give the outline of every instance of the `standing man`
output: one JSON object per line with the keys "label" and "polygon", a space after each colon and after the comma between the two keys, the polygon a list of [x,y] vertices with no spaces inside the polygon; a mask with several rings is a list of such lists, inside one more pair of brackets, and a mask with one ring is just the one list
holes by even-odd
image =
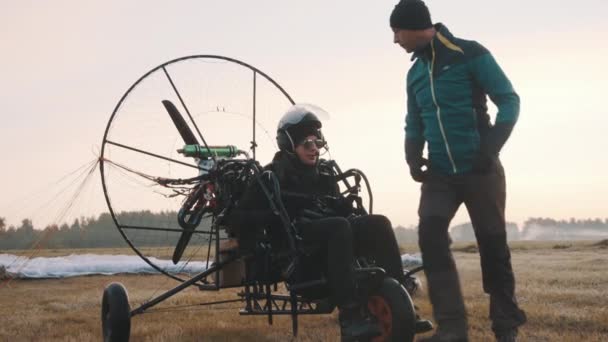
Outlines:
{"label": "standing man", "polygon": [[[422,183],[419,210],[419,244],[422,254],[430,297],[438,330],[427,341],[468,341],[466,313],[454,260],[450,250],[449,224],[461,203],[465,204],[473,225],[480,252],[484,291],[490,295],[490,315],[493,331],[498,341],[515,341],[518,327],[526,322],[525,313],[519,308],[514,294],[515,284],[505,226],[505,174],[498,155],[513,129],[519,113],[519,98],[508,79],[488,50],[477,42],[455,38],[443,24],[432,24],[429,11],[422,0],[402,0],[394,9],[390,17],[390,25],[394,33],[394,42],[413,55],[415,61],[407,75],[407,112],[405,122],[405,153],[411,176],[416,181]],[[486,94],[498,108],[495,124],[491,124],[487,111]],[[425,143],[428,151],[428,160],[422,157]]]}

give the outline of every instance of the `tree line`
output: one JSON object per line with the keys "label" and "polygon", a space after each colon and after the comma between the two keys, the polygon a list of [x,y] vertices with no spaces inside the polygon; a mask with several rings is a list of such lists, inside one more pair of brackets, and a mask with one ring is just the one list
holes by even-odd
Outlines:
{"label": "tree line", "polygon": [[[608,239],[608,218],[578,219],[572,218],[568,220],[558,220],[550,218],[533,217],[526,220],[521,228],[516,223],[510,222],[506,223],[507,236],[510,241],[521,240],[585,240]],[[450,228],[450,235],[453,241],[474,241],[476,240],[473,228],[471,222],[455,225]],[[418,238],[416,225],[405,228],[400,226],[395,228],[395,234],[397,239],[400,244],[409,243],[417,243]]]}
{"label": "tree line", "polygon": [[[507,234],[509,240],[585,240],[604,239],[608,238],[608,218],[602,220],[598,218],[590,219],[578,219],[572,218],[568,220],[557,220],[550,218],[529,218],[524,223],[521,229],[514,223],[507,222],[506,228]],[[452,238],[456,241],[474,241],[475,239],[473,228],[470,222],[452,227],[451,232]]]}
{"label": "tree line", "polygon": [[[51,225],[47,226],[42,229],[35,227],[31,219],[23,219],[19,226],[7,226],[5,218],[0,217],[0,250],[40,248],[104,248],[127,247],[126,243],[116,227],[110,213],[104,213],[96,217],[75,219],[71,224]],[[551,218],[528,218],[521,229],[514,223],[507,223],[507,233],[510,240],[556,240],[608,238],[608,218],[556,220]],[[155,213],[148,211],[138,211],[136,212],[124,212],[117,215],[118,220],[123,224],[134,226],[169,228],[179,228],[177,221],[177,213],[173,211]],[[175,245],[179,236],[179,232],[157,231],[152,230],[128,232],[128,237],[137,246],[170,246]],[[470,222],[454,226],[450,230],[453,241],[475,241],[475,236]],[[395,232],[399,243],[417,243],[417,234],[416,227],[396,227]],[[193,244],[198,241],[193,238]]]}
{"label": "tree line", "polygon": [[[128,246],[116,226],[110,214],[104,213],[96,217],[82,217],[74,220],[71,224],[65,223],[58,225],[49,225],[41,229],[35,228],[31,219],[23,219],[19,226],[6,226],[6,220],[0,216],[0,250],[13,249],[48,248],[50,249],[65,248],[111,248]],[[179,227],[177,223],[177,213],[172,211],[156,213],[148,211],[138,211],[136,212],[124,212],[117,215],[118,221],[122,224],[133,226],[171,228]],[[180,233],[170,233],[166,231],[135,231],[129,232],[127,237],[138,246],[163,246],[175,244]]]}

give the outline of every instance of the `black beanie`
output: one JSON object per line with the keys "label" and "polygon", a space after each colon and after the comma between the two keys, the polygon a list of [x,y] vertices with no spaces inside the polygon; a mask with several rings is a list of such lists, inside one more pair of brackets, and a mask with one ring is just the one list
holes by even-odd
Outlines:
{"label": "black beanie", "polygon": [[401,0],[395,7],[390,16],[390,27],[395,28],[409,30],[424,30],[433,27],[433,26],[428,8],[422,0]]}

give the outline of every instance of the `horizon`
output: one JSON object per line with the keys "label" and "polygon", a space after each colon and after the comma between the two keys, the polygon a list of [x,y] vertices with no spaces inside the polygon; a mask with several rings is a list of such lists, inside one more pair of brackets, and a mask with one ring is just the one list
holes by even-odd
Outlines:
{"label": "horizon", "polygon": [[[556,219],[549,217],[530,217],[521,223],[507,220],[506,223],[507,230],[514,225],[520,233],[530,226],[539,226],[556,228],[561,224],[573,225],[577,227],[586,227],[597,223],[608,226],[608,217],[571,218],[566,220],[562,219]],[[5,222],[5,228],[8,229],[12,228],[17,229],[23,225],[23,220],[29,220],[32,224],[35,230],[41,231],[52,226],[59,228],[63,226],[71,227],[77,221],[80,226],[83,222],[98,221],[105,215],[112,215],[109,211],[87,216],[81,216],[73,218],[72,221],[66,221],[40,226],[36,226],[35,222],[27,217],[20,219],[21,224],[9,224]],[[449,229],[465,227],[472,226],[472,221],[457,222],[453,220],[450,225]],[[395,224],[392,229],[398,229],[417,230],[417,224],[409,224],[405,225],[399,224]],[[536,221],[542,220],[553,221],[552,225],[544,225]],[[155,215],[167,212],[165,211],[157,212],[151,211],[150,213]],[[118,212],[118,216],[128,213],[138,213],[136,212]],[[0,218],[4,218],[2,215]],[[607,235],[608,238],[608,230]]]}

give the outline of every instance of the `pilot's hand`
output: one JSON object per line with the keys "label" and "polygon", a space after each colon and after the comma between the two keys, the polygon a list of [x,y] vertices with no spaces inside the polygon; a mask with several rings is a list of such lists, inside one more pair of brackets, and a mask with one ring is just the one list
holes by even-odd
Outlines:
{"label": "pilot's hand", "polygon": [[353,201],[341,196],[336,197],[326,197],[327,206],[335,213],[340,216],[346,217],[353,213],[353,206],[352,202]]}
{"label": "pilot's hand", "polygon": [[321,219],[325,217],[327,217],[326,216],[319,212],[313,210],[305,209],[304,209],[299,212],[298,218],[301,220],[308,221]]}

